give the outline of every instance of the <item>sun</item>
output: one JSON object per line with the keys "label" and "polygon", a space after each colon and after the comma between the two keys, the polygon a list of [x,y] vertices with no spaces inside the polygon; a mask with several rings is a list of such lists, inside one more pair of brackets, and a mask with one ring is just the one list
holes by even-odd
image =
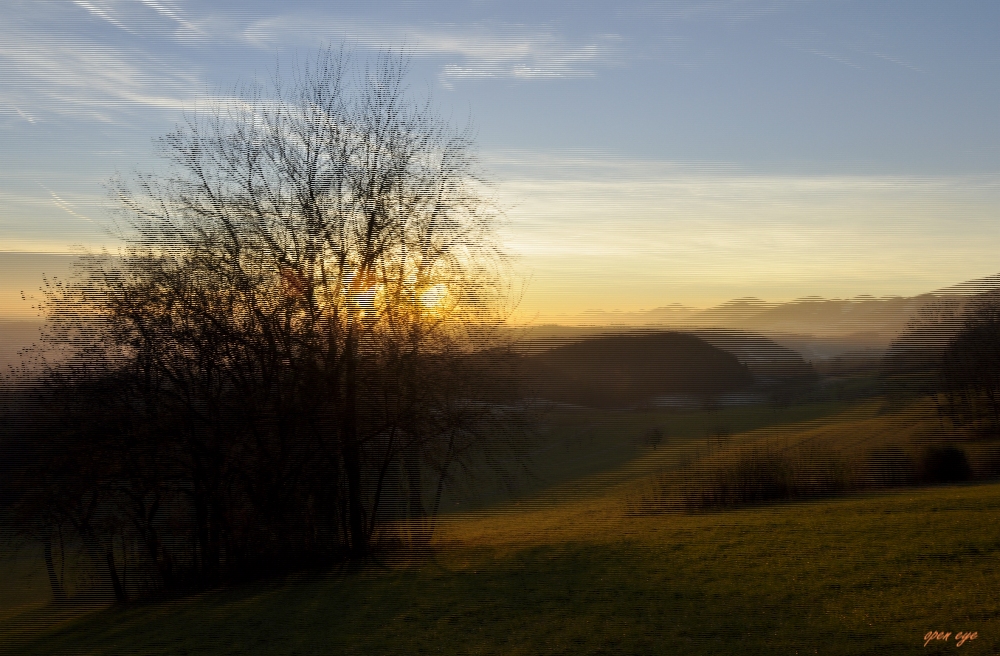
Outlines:
{"label": "sun", "polygon": [[447,297],[448,291],[446,285],[439,283],[430,287],[422,292],[419,297],[419,301],[420,305],[427,309],[436,309],[441,307]]}

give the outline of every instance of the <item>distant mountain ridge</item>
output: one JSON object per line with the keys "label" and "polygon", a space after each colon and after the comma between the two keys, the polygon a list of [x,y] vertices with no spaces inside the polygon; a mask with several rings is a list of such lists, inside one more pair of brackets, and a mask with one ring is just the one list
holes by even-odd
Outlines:
{"label": "distant mountain ridge", "polygon": [[842,357],[866,359],[878,358],[889,351],[914,347],[941,347],[961,322],[962,313],[969,302],[987,293],[1000,293],[1000,273],[910,297],[897,296],[880,298],[864,295],[848,299],[803,298],[784,303],[770,303],[754,297],[737,298],[712,308],[700,309],[674,304],[643,311],[631,312],[593,310],[566,317],[562,322],[524,326],[519,329],[519,349],[525,352],[536,352],[597,335],[635,331],[673,331],[693,334],[735,355],[758,375],[769,376],[764,371],[777,372],[782,379],[802,369],[805,363],[826,361]]}
{"label": "distant mountain ridge", "polygon": [[825,338],[852,338],[868,347],[886,347],[897,337],[921,320],[920,314],[942,304],[963,306],[964,300],[1000,288],[1000,273],[914,296],[875,297],[863,295],[847,299],[829,299],[818,297],[807,297],[784,303],[771,303],[752,297],[737,298],[710,308],[698,309],[676,304],[635,312],[587,311],[567,318],[566,324],[617,327],[621,326],[675,329],[708,329],[715,328],[747,331],[774,336],[811,336]]}
{"label": "distant mountain ridge", "polygon": [[920,296],[906,297],[836,299],[806,298],[784,303],[769,303],[753,298],[736,299],[708,309],[694,309],[676,305],[639,312],[587,312],[576,317],[582,322],[604,325],[654,326],[700,328],[725,328],[767,333],[802,334],[826,337],[843,337],[856,334],[866,334],[883,338],[887,342],[895,335],[904,330],[917,312],[938,300],[937,294],[925,294]]}

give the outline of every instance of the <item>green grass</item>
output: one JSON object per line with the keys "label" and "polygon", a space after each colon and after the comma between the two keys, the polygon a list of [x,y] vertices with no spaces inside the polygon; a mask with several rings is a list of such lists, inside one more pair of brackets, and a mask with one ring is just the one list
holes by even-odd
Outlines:
{"label": "green grass", "polygon": [[[307,574],[123,608],[25,603],[0,613],[0,653],[35,654],[331,654],[498,654],[665,653],[688,654],[861,654],[952,653],[955,643],[922,645],[927,631],[977,631],[979,638],[962,646],[962,653],[993,654],[1000,645],[1000,483],[903,490],[700,514],[633,515],[629,502],[654,472],[676,467],[702,448],[724,419],[734,441],[772,439],[775,429],[792,439],[827,440],[839,430],[857,440],[860,425],[878,442],[913,428],[867,406],[834,417],[832,406],[808,409],[733,408],[721,413],[630,413],[596,427],[582,413],[561,413],[551,428],[558,438],[591,429],[594,443],[664,424],[669,444],[654,451],[633,447],[640,456],[623,465],[564,482],[536,495],[474,512],[453,512],[441,519],[428,554],[408,558],[387,556],[354,570]],[[21,564],[24,576],[38,584],[42,579]],[[773,427],[758,433],[740,431],[768,425]]]}
{"label": "green grass", "polygon": [[13,624],[37,623],[39,634],[10,645],[17,654],[202,653],[297,654],[450,653],[679,653],[825,653],[829,654],[944,653],[955,646],[922,647],[926,631],[977,631],[980,638],[962,647],[972,653],[992,653],[1000,644],[1000,522],[1000,484],[927,489],[701,515],[626,516],[613,498],[565,504],[559,508],[452,518],[438,533],[435,553],[420,562],[373,565],[361,571],[295,576],[274,583],[249,585],[169,602],[98,611],[45,629],[46,608],[13,618]]}
{"label": "green grass", "polygon": [[[842,402],[825,402],[790,406],[758,405],[701,410],[650,409],[637,411],[578,409],[556,409],[539,414],[537,427],[522,446],[523,464],[507,467],[505,483],[512,484],[516,497],[536,496],[556,487],[571,484],[574,493],[580,493],[581,486],[575,483],[602,473],[616,473],[611,477],[616,483],[627,477],[647,474],[649,468],[622,468],[637,458],[652,455],[659,466],[673,468],[678,457],[693,457],[706,446],[706,439],[719,434],[736,434],[766,427],[788,426],[832,417],[852,406]],[[475,471],[474,486],[459,486],[460,497],[446,494],[442,506],[443,511],[469,510],[487,507],[510,498],[510,490],[492,483],[488,472]],[[661,428],[664,437],[657,454],[649,454],[650,449],[642,444],[642,436],[651,428]]]}
{"label": "green grass", "polygon": [[[886,476],[885,459],[873,459],[875,454],[891,450],[910,460],[910,469],[915,468],[927,446],[954,442],[959,436],[940,421],[935,404],[929,399],[917,399],[902,407],[887,408],[880,398],[860,402],[835,415],[812,421],[770,426],[709,440],[683,467],[668,468],[651,478],[646,490],[635,501],[636,508],[651,511],[685,508],[691,510],[745,503],[767,490],[784,498],[877,488],[896,479]],[[963,445],[978,479],[995,479],[1000,457],[996,444]]]}
{"label": "green grass", "polygon": [[48,580],[44,570],[40,549],[31,549],[23,548],[0,560],[0,572],[2,572],[3,582],[0,586],[0,622],[27,610],[43,606],[51,599],[51,593]]}

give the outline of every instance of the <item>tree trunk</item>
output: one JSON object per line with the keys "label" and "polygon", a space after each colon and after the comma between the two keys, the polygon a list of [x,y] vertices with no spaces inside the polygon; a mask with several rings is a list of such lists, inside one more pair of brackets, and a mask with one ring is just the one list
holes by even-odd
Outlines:
{"label": "tree trunk", "polygon": [[345,378],[345,397],[342,439],[342,448],[343,460],[348,486],[348,508],[349,546],[352,557],[361,557],[366,555],[368,548],[362,494],[360,453],[357,436],[357,351],[355,330],[353,325],[349,328],[345,352],[346,359]]}
{"label": "tree trunk", "polygon": [[52,545],[51,536],[46,536],[43,541],[45,565],[53,595],[53,599],[57,602],[64,601],[66,598],[64,587],[55,570],[52,552]]}
{"label": "tree trunk", "polygon": [[128,600],[125,590],[116,568],[112,549],[109,548],[106,552],[106,561],[110,578],[117,603],[126,603]]}
{"label": "tree trunk", "polygon": [[114,564],[112,549],[104,549],[100,541],[89,524],[81,523],[77,528],[89,556],[96,570],[100,572],[102,559],[100,555],[102,550],[104,551],[104,561],[106,565],[110,581],[116,600],[120,602],[126,602],[127,598]]}
{"label": "tree trunk", "polygon": [[414,544],[425,545],[430,541],[431,533],[423,498],[423,485],[422,466],[419,449],[416,442],[405,447],[403,458],[403,466],[406,478],[407,492],[407,515],[409,519],[411,538]]}

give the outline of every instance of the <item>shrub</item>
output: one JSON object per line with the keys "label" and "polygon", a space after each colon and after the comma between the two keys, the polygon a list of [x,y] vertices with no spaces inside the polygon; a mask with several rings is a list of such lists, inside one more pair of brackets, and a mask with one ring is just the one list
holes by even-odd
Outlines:
{"label": "shrub", "polygon": [[681,483],[679,491],[684,509],[692,510],[727,507],[789,499],[823,495],[847,489],[852,483],[848,468],[842,459],[833,453],[817,449],[781,449],[771,446],[755,446],[726,454],[709,462],[694,475]]}
{"label": "shrub", "polygon": [[1000,478],[1000,444],[994,443],[985,443],[983,441],[964,446],[972,472],[972,478],[980,480],[990,480]]}
{"label": "shrub", "polygon": [[889,445],[870,452],[867,457],[867,463],[868,482],[875,487],[895,487],[913,484],[916,478],[916,468],[913,457],[898,445]]}
{"label": "shrub", "polygon": [[972,473],[966,454],[961,448],[949,445],[928,447],[921,456],[919,469],[921,481],[927,483],[944,483],[964,481],[971,479]]}

